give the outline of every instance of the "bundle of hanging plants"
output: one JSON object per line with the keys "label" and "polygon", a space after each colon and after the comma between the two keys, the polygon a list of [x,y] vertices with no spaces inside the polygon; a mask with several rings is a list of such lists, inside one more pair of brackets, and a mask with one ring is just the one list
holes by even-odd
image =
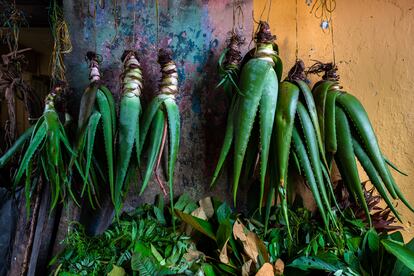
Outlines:
{"label": "bundle of hanging plants", "polygon": [[413,208],[409,203],[397,185],[390,171],[391,167],[400,173],[406,175],[388,160],[380,149],[376,135],[369,119],[368,115],[363,106],[356,97],[345,91],[340,87],[339,78],[337,71],[337,67],[331,63],[324,64],[319,62],[309,69],[308,73],[324,73],[322,80],[316,83],[312,90],[315,100],[318,113],[318,119],[321,130],[321,136],[324,140],[326,159],[329,165],[336,164],[343,179],[355,202],[363,208],[367,216],[369,225],[373,224],[369,217],[370,209],[364,197],[364,192],[362,187],[355,157],[356,157],[367,174],[371,182],[396,217],[401,221],[401,218],[392,202],[392,199],[399,199],[413,212]]}

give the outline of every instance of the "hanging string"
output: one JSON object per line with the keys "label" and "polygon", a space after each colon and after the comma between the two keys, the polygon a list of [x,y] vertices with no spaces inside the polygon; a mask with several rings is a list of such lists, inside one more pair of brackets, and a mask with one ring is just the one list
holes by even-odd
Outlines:
{"label": "hanging string", "polygon": [[321,27],[324,31],[328,29],[332,19],[331,15],[336,8],[336,0],[316,0],[313,5],[311,9],[310,13],[313,13],[315,17],[321,20]]}
{"label": "hanging string", "polygon": [[295,19],[296,17],[295,24],[295,32],[296,36],[295,47],[295,61],[298,61],[298,53],[299,49],[298,42],[298,1],[296,0],[295,10]]}
{"label": "hanging string", "polygon": [[159,46],[159,0],[156,0],[155,6],[156,5],[155,9],[156,13],[156,45],[158,50]]}
{"label": "hanging string", "polygon": [[269,22],[269,18],[272,4],[272,0],[270,0],[269,5],[268,13],[267,16],[267,20],[265,21]]}
{"label": "hanging string", "polygon": [[132,26],[133,30],[133,48],[135,48],[136,38],[135,25],[136,27],[136,1],[138,0],[134,0],[133,11],[133,28]]}
{"label": "hanging string", "polygon": [[330,20],[331,24],[330,25],[331,37],[332,51],[332,55],[334,67],[336,64],[336,58],[335,51],[334,34],[334,27],[332,16],[332,12],[330,12]]}

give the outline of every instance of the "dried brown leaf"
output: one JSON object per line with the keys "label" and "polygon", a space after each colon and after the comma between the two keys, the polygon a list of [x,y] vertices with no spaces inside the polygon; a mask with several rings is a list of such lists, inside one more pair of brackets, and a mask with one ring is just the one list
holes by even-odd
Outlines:
{"label": "dried brown leaf", "polygon": [[256,274],[256,276],[274,276],[274,272],[273,267],[270,263],[265,263],[259,270]]}

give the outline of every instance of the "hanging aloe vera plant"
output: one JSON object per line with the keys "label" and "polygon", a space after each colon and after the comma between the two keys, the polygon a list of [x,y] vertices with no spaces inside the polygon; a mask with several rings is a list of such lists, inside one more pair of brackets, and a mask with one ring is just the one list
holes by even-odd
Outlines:
{"label": "hanging aloe vera plant", "polygon": [[228,40],[228,44],[227,46],[220,55],[218,62],[218,72],[220,80],[216,88],[222,87],[229,98],[232,98],[234,92],[240,93],[240,89],[238,88],[237,83],[239,79],[240,63],[242,59],[240,48],[244,43],[244,39],[241,35],[234,31],[232,31],[230,36]]}
{"label": "hanging aloe vera plant", "polygon": [[[260,154],[260,206],[263,198],[269,151],[270,141],[272,132],[276,108],[278,92],[278,77],[273,67],[278,60],[277,55],[273,48],[273,42],[275,38],[270,31],[269,25],[265,22],[260,22],[257,33],[255,37],[256,49],[254,54],[240,69],[240,79],[237,84],[241,93],[235,94],[229,114],[225,137],[217,167],[213,177],[212,184],[214,184],[225,160],[230,150],[231,145],[234,141],[233,193],[235,205],[242,166],[252,158],[245,157],[247,149],[248,155],[254,159]],[[260,134],[260,146],[258,147],[256,143],[249,143],[249,140],[256,132],[253,126],[258,115]]]}
{"label": "hanging aloe vera plant", "polygon": [[50,186],[51,196],[51,210],[54,209],[59,200],[63,201],[68,194],[76,200],[67,177],[68,174],[67,169],[70,158],[75,154],[71,147],[63,125],[55,108],[55,103],[57,96],[62,92],[62,87],[57,86],[47,95],[43,114],[33,127],[29,128],[3,156],[0,160],[1,165],[5,165],[12,155],[16,153],[21,147],[27,138],[31,140],[22,157],[19,168],[14,178],[14,189],[20,184],[22,178],[25,176],[25,191],[27,214],[29,214],[31,193],[34,189],[33,185],[36,183],[33,179],[35,167],[42,171],[42,176],[46,179]]}
{"label": "hanging aloe vera plant", "polygon": [[122,74],[122,96],[120,104],[119,119],[119,146],[117,154],[117,158],[116,181],[114,190],[112,192],[112,199],[115,207],[115,211],[118,216],[122,206],[123,191],[126,185],[125,186],[128,170],[132,170],[133,166],[134,160],[131,160],[132,153],[134,146],[136,151],[135,160],[139,165],[140,118],[141,112],[141,105],[140,98],[142,87],[142,76],[141,67],[139,62],[137,53],[131,50],[128,50],[123,53],[122,59],[124,67],[124,71]]}
{"label": "hanging aloe vera plant", "polygon": [[[285,221],[288,222],[287,204],[290,197],[289,193],[292,189],[293,184],[289,177],[288,170],[292,163],[296,167],[296,171],[303,175],[312,193],[325,225],[326,229],[329,229],[329,219],[334,220],[335,215],[332,212],[331,204],[327,190],[328,188],[333,198],[333,191],[324,157],[323,150],[315,104],[312,95],[311,91],[306,82],[306,77],[304,73],[305,66],[301,60],[298,60],[294,66],[289,72],[287,79],[280,84],[278,101],[275,118],[275,125],[272,140],[272,150],[270,155],[269,164],[271,173],[269,178],[270,190],[266,211],[266,227],[270,213],[270,206],[274,199],[274,193],[280,197],[281,207]],[[289,225],[287,224],[288,233],[290,233]]]}
{"label": "hanging aloe vera plant", "polygon": [[[79,162],[83,168],[83,180],[84,184],[81,194],[81,198],[86,190],[90,203],[94,206],[93,202],[99,203],[96,194],[98,188],[98,184],[103,182],[109,183],[110,190],[112,195],[114,190],[113,145],[116,126],[115,103],[111,91],[100,82],[100,77],[98,57],[95,52],[88,52],[86,57],[89,62],[90,73],[89,77],[90,83],[82,95],[78,120],[78,130],[76,147],[75,149],[78,155]],[[105,156],[103,157],[105,164],[99,164],[99,158],[94,158],[94,148],[97,140],[101,140],[100,136],[101,132],[97,135],[98,125],[101,125],[104,147]]]}
{"label": "hanging aloe vera plant", "polygon": [[[316,73],[325,72],[322,80],[315,84],[312,91],[315,99],[319,123],[321,130],[321,138],[323,136],[326,155],[330,166],[334,160],[347,187],[357,203],[363,207],[368,218],[369,218],[369,209],[364,197],[355,157],[359,160],[363,168],[373,184],[390,209],[399,220],[401,219],[391,200],[398,198],[414,213],[414,210],[408,202],[393,179],[389,167],[396,168],[392,163],[385,158],[380,148],[374,131],[367,114],[363,106],[357,98],[346,92],[341,90],[337,73],[337,67],[331,63],[324,64],[319,62],[310,68],[309,73]],[[371,219],[369,223],[371,226]]]}
{"label": "hanging aloe vera plant", "polygon": [[[151,176],[154,170],[156,179],[165,195],[166,193],[165,189],[159,177],[159,167],[163,151],[167,136],[169,141],[168,156],[168,163],[167,170],[170,198],[171,205],[173,202],[173,193],[174,171],[179,147],[180,135],[180,119],[179,110],[174,98],[178,93],[178,79],[177,68],[172,58],[172,54],[171,50],[159,49],[158,61],[161,66],[162,75],[159,94],[150,103],[144,113],[143,116],[139,147],[139,154],[141,154],[145,141],[148,147],[148,160],[141,190],[141,195],[147,186]],[[148,132],[150,134],[147,139]]]}

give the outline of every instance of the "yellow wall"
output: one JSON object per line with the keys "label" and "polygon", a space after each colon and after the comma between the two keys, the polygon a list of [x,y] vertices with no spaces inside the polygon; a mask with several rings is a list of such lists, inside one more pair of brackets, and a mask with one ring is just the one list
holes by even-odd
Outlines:
{"label": "yellow wall", "polygon": [[[400,167],[408,173],[409,177],[394,175],[399,186],[412,204],[414,203],[414,59],[414,1],[408,0],[337,0],[337,6],[333,16],[335,53],[342,84],[346,90],[357,96],[366,108],[384,153]],[[299,58],[303,59],[307,66],[311,65],[313,60],[332,61],[332,50],[330,33],[324,33],[319,26],[320,20],[310,13],[311,7],[307,6],[304,0],[298,0],[298,34]],[[272,3],[269,20],[273,33],[277,35],[277,42],[280,48],[280,54],[285,66],[285,74],[293,64],[295,60],[295,10],[296,6],[294,0],[286,1],[277,0]],[[406,239],[414,236],[414,215],[402,204],[398,202],[398,210],[403,214]],[[257,21],[267,0],[254,0],[254,13]],[[268,11],[264,11],[262,19],[266,19]]]}

